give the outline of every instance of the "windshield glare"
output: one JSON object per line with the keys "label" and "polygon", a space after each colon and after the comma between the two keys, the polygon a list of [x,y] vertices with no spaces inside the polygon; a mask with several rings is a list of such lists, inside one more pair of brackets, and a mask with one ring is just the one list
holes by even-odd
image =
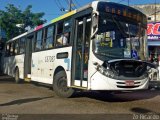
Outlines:
{"label": "windshield glare", "polygon": [[114,59],[129,58],[140,59],[144,59],[144,49],[145,45],[144,41],[145,33],[145,29],[141,27],[141,25],[140,24],[136,24],[128,21],[125,21],[125,17],[124,19],[117,19],[117,18],[113,16],[111,17],[105,18],[100,17],[99,22],[99,29],[94,41],[94,50],[96,54],[106,59]]}

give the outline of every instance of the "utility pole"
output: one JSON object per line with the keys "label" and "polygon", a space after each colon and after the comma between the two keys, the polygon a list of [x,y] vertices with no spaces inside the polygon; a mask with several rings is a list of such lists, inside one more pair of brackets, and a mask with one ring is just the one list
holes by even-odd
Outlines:
{"label": "utility pole", "polygon": [[155,23],[156,21],[156,14],[157,10],[156,5],[156,0],[155,1]]}
{"label": "utility pole", "polygon": [[68,12],[69,10],[69,12],[72,11],[72,0],[68,0],[69,6]]}
{"label": "utility pole", "polygon": [[129,5],[129,0],[128,1],[128,7]]}

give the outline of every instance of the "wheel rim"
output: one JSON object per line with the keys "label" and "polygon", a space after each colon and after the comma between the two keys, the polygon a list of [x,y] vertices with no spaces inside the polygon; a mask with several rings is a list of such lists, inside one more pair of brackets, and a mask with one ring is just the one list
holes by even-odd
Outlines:
{"label": "wheel rim", "polygon": [[70,89],[67,87],[67,81],[66,77],[63,77],[59,79],[57,84],[58,88],[61,92],[66,92]]}

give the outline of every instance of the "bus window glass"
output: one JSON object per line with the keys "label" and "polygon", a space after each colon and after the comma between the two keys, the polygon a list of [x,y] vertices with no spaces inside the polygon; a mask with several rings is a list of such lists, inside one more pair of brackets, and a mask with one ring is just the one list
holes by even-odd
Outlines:
{"label": "bus window glass", "polygon": [[11,45],[10,50],[10,54],[11,56],[14,55],[14,42],[12,42]]}
{"label": "bus window glass", "polygon": [[70,26],[71,23],[70,18],[68,21],[67,19],[64,23],[64,32],[63,30],[64,33],[72,31],[71,30],[71,24]]}
{"label": "bus window glass", "polygon": [[56,46],[64,46],[69,45],[70,41],[70,34],[71,28],[70,23],[71,25],[70,20],[67,20],[63,23],[65,24],[59,23],[58,26],[58,33],[57,37]]}
{"label": "bus window glass", "polygon": [[9,47],[10,49],[9,43],[7,43],[6,48],[6,54],[4,55],[9,56]]}
{"label": "bus window glass", "polygon": [[57,35],[62,34],[63,30],[63,22],[59,22],[61,23],[58,23],[57,30],[57,34],[59,34]]}
{"label": "bus window glass", "polygon": [[22,54],[23,54],[25,50],[25,38],[21,38],[19,42],[20,43],[19,48],[20,46],[19,53]]}
{"label": "bus window glass", "polygon": [[19,46],[18,45],[18,41],[15,42],[15,47],[14,54],[17,55],[18,53]]}
{"label": "bus window glass", "polygon": [[45,45],[45,49],[52,48],[53,48],[54,38],[54,26],[51,26],[47,28],[46,31]]}
{"label": "bus window glass", "polygon": [[42,49],[42,32],[43,34],[42,30],[41,30],[37,32],[36,40],[35,51],[38,51]]}
{"label": "bus window glass", "polygon": [[143,36],[140,32],[141,29],[144,33],[145,30],[140,24],[132,22],[122,17],[112,16],[108,14],[108,16],[103,14],[99,18],[99,29],[96,36],[95,41],[95,53],[96,53],[103,59],[104,59],[104,55],[108,60],[112,59],[116,59],[129,58],[139,59],[143,60],[144,58],[144,48],[139,46],[141,46],[143,44],[139,41],[145,41],[142,39],[143,40],[139,39],[144,37]]}

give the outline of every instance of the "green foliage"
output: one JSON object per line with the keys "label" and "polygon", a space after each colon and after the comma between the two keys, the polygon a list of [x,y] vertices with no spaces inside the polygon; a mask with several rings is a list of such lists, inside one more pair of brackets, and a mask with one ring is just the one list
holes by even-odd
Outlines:
{"label": "green foliage", "polygon": [[[14,37],[25,32],[26,31],[25,28],[27,27],[34,28],[34,27],[42,24],[46,22],[46,20],[42,20],[42,18],[44,15],[44,13],[40,12],[42,13],[34,13],[31,11],[32,7],[33,6],[29,5],[25,8],[25,10],[23,11],[16,7],[12,4],[8,4],[5,8],[5,10],[0,10],[0,25],[6,32],[7,39],[13,38]],[[21,25],[19,26],[16,25]]]}

